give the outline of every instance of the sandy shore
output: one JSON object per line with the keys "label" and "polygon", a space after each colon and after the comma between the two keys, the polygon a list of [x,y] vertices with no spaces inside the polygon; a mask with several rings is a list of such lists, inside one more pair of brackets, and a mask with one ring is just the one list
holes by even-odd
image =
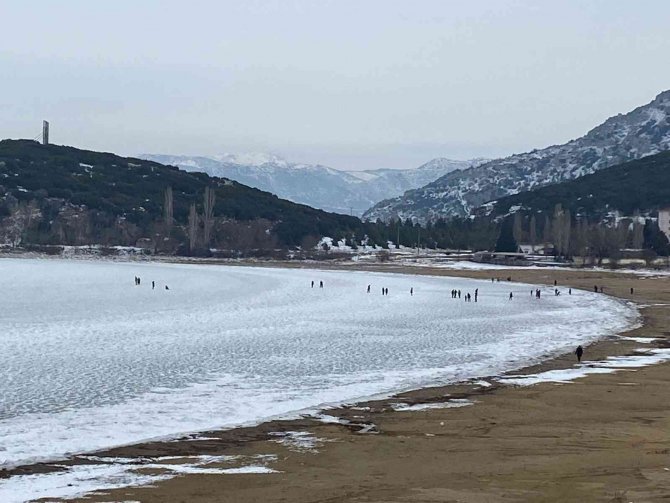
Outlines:
{"label": "sandy shore", "polygon": [[[276,459],[267,465],[281,473],[221,475],[184,475],[147,487],[119,489],[79,501],[204,502],[369,502],[628,501],[666,501],[670,496],[670,364],[660,364],[632,371],[595,375],[564,385],[548,383],[518,388],[489,380],[492,386],[465,384],[418,390],[389,399],[328,411],[329,415],[346,419],[350,424],[326,424],[313,419],[269,422],[256,427],[203,433],[209,440],[146,443],[99,453],[104,456],[275,455]],[[543,270],[467,271],[382,266],[369,269],[411,273],[480,278],[500,277],[533,284],[552,284],[556,279],[561,287],[592,289],[594,284],[605,286],[605,293],[639,302],[644,325],[624,335],[661,338],[645,347],[670,347],[670,278],[648,278],[615,273]],[[612,338],[587,347],[585,358],[591,360],[633,353],[640,343]],[[390,403],[444,402],[447,394],[449,399],[468,399],[477,403],[470,406],[406,412],[392,410]],[[309,432],[319,439],[314,451],[280,443],[271,433],[284,431]],[[526,373],[574,366],[574,355],[565,355],[522,371]],[[26,469],[27,473],[41,470],[35,465]]]}

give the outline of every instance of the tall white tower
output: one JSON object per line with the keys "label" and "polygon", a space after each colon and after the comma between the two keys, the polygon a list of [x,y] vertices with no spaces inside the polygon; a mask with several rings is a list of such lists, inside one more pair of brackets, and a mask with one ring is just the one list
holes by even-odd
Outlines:
{"label": "tall white tower", "polygon": [[48,145],[49,143],[49,122],[45,120],[43,120],[43,124],[42,143],[44,145]]}

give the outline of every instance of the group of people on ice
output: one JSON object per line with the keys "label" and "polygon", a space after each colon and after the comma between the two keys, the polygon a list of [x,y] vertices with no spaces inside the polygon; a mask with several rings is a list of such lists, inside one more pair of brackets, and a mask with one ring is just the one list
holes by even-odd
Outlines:
{"label": "group of people on ice", "polygon": [[[141,286],[141,278],[137,276],[135,276],[135,285],[137,286]],[[154,290],[156,286],[156,285],[155,281],[153,281],[151,282],[152,290]],[[165,290],[170,290],[167,284],[164,287]]]}

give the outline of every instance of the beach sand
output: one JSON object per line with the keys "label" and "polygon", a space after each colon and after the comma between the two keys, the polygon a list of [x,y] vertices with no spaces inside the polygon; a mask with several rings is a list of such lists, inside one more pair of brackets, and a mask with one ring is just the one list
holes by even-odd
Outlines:
{"label": "beach sand", "polygon": [[[278,458],[267,465],[281,473],[220,475],[184,475],[147,487],[118,489],[77,501],[198,502],[367,502],[433,502],[594,501],[617,502],[667,501],[670,497],[670,362],[628,371],[589,376],[567,384],[544,383],[526,387],[503,385],[490,378],[491,387],[465,384],[418,390],[390,399],[327,411],[329,415],[349,419],[350,424],[328,424],[307,418],[294,421],[275,421],[251,428],[204,433],[210,440],[148,443],[106,451],[102,456],[140,456],[218,454],[250,456],[270,453]],[[466,271],[378,266],[370,270],[481,278],[501,277],[532,284],[557,285],[566,296],[568,286],[590,290],[597,284],[607,293],[639,303],[644,325],[624,335],[661,338],[650,344],[612,338],[586,347],[585,359],[594,360],[633,353],[637,347],[670,347],[670,278],[587,271],[528,270]],[[314,452],[277,443],[271,431],[306,431],[321,439]],[[436,408],[413,412],[394,411],[388,404],[402,402],[409,404],[442,401],[448,398],[473,400],[473,405],[456,408]],[[570,353],[522,371],[528,373],[574,366],[576,358]]]}

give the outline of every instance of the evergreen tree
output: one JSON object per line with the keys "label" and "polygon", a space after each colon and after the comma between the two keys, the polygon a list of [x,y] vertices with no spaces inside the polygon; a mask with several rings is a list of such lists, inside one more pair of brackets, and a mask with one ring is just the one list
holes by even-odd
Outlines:
{"label": "evergreen tree", "polygon": [[502,223],[496,244],[495,249],[498,252],[518,252],[518,245],[514,237],[514,219],[508,216]]}

